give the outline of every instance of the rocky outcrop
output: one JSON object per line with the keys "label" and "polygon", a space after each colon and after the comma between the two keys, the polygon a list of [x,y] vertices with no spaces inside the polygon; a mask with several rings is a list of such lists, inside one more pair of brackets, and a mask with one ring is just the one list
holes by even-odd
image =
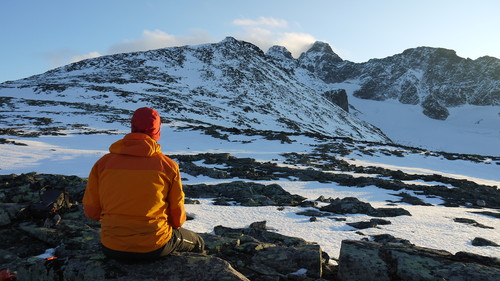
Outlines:
{"label": "rocky outcrop", "polygon": [[[365,214],[376,217],[392,217],[404,215],[412,216],[407,210],[400,208],[376,208],[372,207],[369,203],[363,202],[356,198],[352,197],[347,197],[342,199],[338,198],[332,200],[330,204],[326,206],[320,208],[321,211],[325,211],[334,213],[339,214],[354,214],[358,213]],[[380,224],[384,224],[376,220],[370,223]]]}
{"label": "rocky outcrop", "polygon": [[420,280],[473,280],[492,281],[497,280],[500,275],[500,260],[496,258],[491,258],[460,252],[454,255],[446,251],[436,250],[408,245],[390,243],[386,244],[362,241],[344,240],[341,246],[338,271],[338,279],[348,281],[382,281],[403,280],[407,281]]}
{"label": "rocky outcrop", "polygon": [[[120,261],[109,259],[102,254],[100,247],[99,224],[84,217],[82,206],[78,202],[82,198],[86,181],[78,177],[30,173],[21,175],[0,175],[0,219],[2,226],[0,230],[0,264],[16,274],[18,280],[53,280],[57,281],[78,280],[315,280],[325,276],[333,276],[333,269],[328,263],[329,259],[318,244],[308,242],[303,239],[283,235],[267,229],[265,221],[251,224],[248,228],[234,229],[222,226],[215,226],[213,234],[201,233],[206,243],[206,254],[178,253],[155,261],[141,262]],[[265,185],[253,183],[235,182],[210,186],[202,185],[190,185],[185,187],[186,194],[197,198],[225,196],[226,200],[233,200],[247,206],[257,206],[270,205],[279,206],[294,205],[303,202],[304,198],[284,191],[279,185]],[[32,206],[36,205],[47,186],[51,186],[55,189],[65,189],[72,200],[70,204],[56,213],[41,214],[32,212]]]}
{"label": "rocky outcrop", "polygon": [[296,206],[302,203],[307,198],[297,195],[292,195],[277,184],[265,185],[256,183],[239,181],[234,181],[234,182],[211,185],[204,184],[192,185],[183,185],[185,196],[197,198],[217,198],[214,202],[215,205],[231,205],[230,201],[237,203],[243,206]]}
{"label": "rocky outcrop", "polygon": [[487,239],[479,237],[477,237],[473,239],[471,243],[474,246],[480,246],[478,247],[487,246],[500,247],[500,245],[499,245],[496,243]]}
{"label": "rocky outcrop", "polygon": [[76,280],[169,280],[177,281],[192,280],[211,280],[246,281],[250,280],[234,269],[228,262],[216,257],[191,253],[176,253],[156,261],[140,262],[132,263],[108,259],[101,255],[96,253],[89,253],[79,256],[70,256],[62,257],[52,260],[45,260],[41,259],[21,264],[17,269],[17,280],[63,281]]}
{"label": "rocky outcrop", "polygon": [[[330,261],[330,257],[321,250],[321,246],[299,238],[283,235],[267,228],[264,221],[256,222],[245,228],[231,228],[219,225],[214,227],[213,233],[200,233],[206,243],[206,254],[178,253],[155,261],[141,262],[128,262],[109,259],[102,254],[99,241],[99,224],[84,217],[83,209],[76,199],[82,198],[86,180],[79,177],[30,173],[19,175],[0,175],[0,217],[2,224],[0,231],[0,264],[12,272],[17,272],[18,280],[53,280],[57,281],[76,280],[254,280],[258,281],[277,280],[366,280],[427,280],[436,276],[450,280],[455,276],[472,276],[470,280],[489,280],[498,273],[498,260],[466,253],[452,255],[443,251],[423,249],[412,245],[408,240],[397,238],[387,234],[375,235],[363,239],[377,242],[343,241],[338,267]],[[186,192],[194,197],[214,196],[218,193],[226,193],[227,199],[238,201],[243,205],[249,202],[262,205],[287,206],[307,205],[312,208],[316,208],[316,203],[288,193],[277,185],[265,185],[238,181],[225,184],[186,186]],[[318,201],[329,203],[329,212],[315,209],[304,211],[303,215],[325,217],[346,222],[346,218],[332,216],[331,210],[337,213],[366,213],[372,216],[391,216],[401,212],[398,208],[374,208],[369,204],[353,198],[336,199],[320,197]],[[39,202],[39,191],[49,186],[66,189],[70,197],[71,204],[60,210],[58,214],[45,217],[31,215],[26,211],[33,202]],[[360,229],[390,224],[386,219],[375,218],[368,221],[352,222],[347,224]],[[481,246],[495,246],[494,242],[477,237],[472,243]],[[458,217],[455,221],[481,227],[488,227],[471,220]],[[382,279],[363,279],[367,276]],[[407,276],[418,276],[412,279]]]}
{"label": "rocky outcrop", "polygon": [[333,90],[325,92],[324,95],[327,99],[328,100],[337,105],[344,110],[344,111],[349,112],[349,105],[346,91],[343,89],[339,89],[337,90]]}
{"label": "rocky outcrop", "polygon": [[[405,104],[420,104],[423,109],[423,113],[430,118],[444,120],[449,116],[448,108],[467,104],[480,105],[500,105],[500,60],[490,57],[484,57],[473,60],[458,57],[455,51],[439,48],[420,47],[406,50],[400,54],[381,59],[375,59],[355,66],[359,73],[363,73],[363,81],[359,90],[355,91],[354,95],[360,98],[376,100],[396,99]],[[334,67],[335,71],[339,71],[338,67]]]}
{"label": "rocky outcrop", "polygon": [[[314,280],[323,276],[323,269],[332,270],[327,266],[328,256],[323,254],[319,245],[307,242],[302,239],[290,237],[271,232],[265,229],[265,221],[252,224],[249,228],[234,229],[221,226],[215,227],[215,234],[201,234],[206,242],[206,254],[184,253],[177,253],[158,260],[138,262],[113,260],[107,258],[100,252],[97,233],[91,236],[82,229],[74,228],[83,236],[68,237],[58,236],[59,241],[53,240],[49,244],[57,248],[54,252],[55,259],[37,258],[21,259],[16,263],[7,263],[12,268],[16,269],[19,280],[160,280],[293,280],[303,278],[299,280]],[[39,234],[45,232],[53,233],[58,231],[44,229],[33,226]]]}
{"label": "rocky outcrop", "polygon": [[441,105],[435,98],[431,96],[427,96],[423,102],[422,101],[423,112],[425,115],[431,118],[439,120],[445,120],[449,117],[449,112],[447,108]]}

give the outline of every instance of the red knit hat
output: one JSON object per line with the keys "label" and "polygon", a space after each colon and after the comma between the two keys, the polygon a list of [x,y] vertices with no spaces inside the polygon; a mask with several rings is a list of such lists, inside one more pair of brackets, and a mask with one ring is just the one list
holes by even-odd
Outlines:
{"label": "red knit hat", "polygon": [[131,121],[131,131],[134,133],[138,132],[140,133],[144,133],[148,135],[156,141],[160,140],[160,132],[161,122],[159,113],[155,110],[151,108],[147,107],[142,107],[135,111]]}

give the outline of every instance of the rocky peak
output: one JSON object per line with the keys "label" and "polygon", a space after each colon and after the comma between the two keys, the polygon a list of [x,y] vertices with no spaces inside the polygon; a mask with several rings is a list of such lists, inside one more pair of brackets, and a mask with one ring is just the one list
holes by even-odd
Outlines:
{"label": "rocky peak", "polygon": [[326,72],[330,72],[330,69],[343,61],[332,49],[329,44],[322,42],[315,42],[309,50],[304,53],[302,53],[298,60],[299,60],[299,66],[317,74],[320,78],[324,78]]}
{"label": "rocky peak", "polygon": [[324,53],[335,54],[333,51],[333,50],[329,44],[324,42],[316,41],[306,53]]}
{"label": "rocky peak", "polygon": [[270,58],[276,63],[282,67],[292,72],[296,68],[297,64],[297,60],[293,58],[292,54],[289,50],[282,46],[275,46],[277,45],[273,46],[267,51],[266,55]]}
{"label": "rocky peak", "polygon": [[333,51],[333,50],[329,44],[324,42],[316,41],[306,52],[301,55],[302,59],[304,57],[313,57],[318,59],[327,60],[330,62],[336,63],[344,61]]}
{"label": "rocky peak", "polygon": [[270,48],[269,49],[266,54],[268,56],[279,59],[293,59],[291,52],[283,46],[279,46],[275,45]]}
{"label": "rocky peak", "polygon": [[454,50],[442,48],[437,48],[422,46],[420,47],[407,49],[400,55],[407,56],[415,56],[419,57],[424,56],[431,56],[442,57],[451,58],[456,59],[454,58],[459,58]]}
{"label": "rocky peak", "polygon": [[225,39],[218,43],[213,44],[214,47],[217,48],[220,46],[229,49],[233,51],[242,52],[247,52],[249,51],[260,56],[264,56],[265,54],[260,48],[253,44],[245,41],[239,40],[238,40],[233,37],[227,36]]}

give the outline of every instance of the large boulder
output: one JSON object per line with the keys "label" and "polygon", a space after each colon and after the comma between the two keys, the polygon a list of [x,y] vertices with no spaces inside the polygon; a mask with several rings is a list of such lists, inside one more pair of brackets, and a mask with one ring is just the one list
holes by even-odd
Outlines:
{"label": "large boulder", "polygon": [[468,253],[458,253],[454,255],[448,252],[409,245],[389,243],[385,244],[365,241],[343,240],[341,247],[338,269],[338,279],[347,281],[379,281],[402,280],[412,281],[421,280],[473,280],[492,281],[497,280],[500,275],[500,260],[496,258],[485,257]]}
{"label": "large boulder", "polygon": [[300,238],[286,236],[266,229],[265,221],[251,224],[249,228],[244,228],[236,229],[219,226],[214,228],[215,235],[203,234],[208,253],[215,255],[228,261],[240,272],[252,280],[276,280],[274,279],[264,279],[274,275],[277,280],[294,280],[300,276],[304,278],[312,278],[316,279],[322,277],[324,268],[326,268],[329,258],[326,254],[321,251],[321,247],[314,243],[308,242]]}
{"label": "large boulder", "polygon": [[124,262],[105,258],[104,256],[89,253],[84,256],[72,257],[68,257],[47,261],[36,261],[31,264],[27,264],[18,268],[17,276],[18,280],[38,280],[42,281],[75,280],[170,280],[174,281],[191,280],[224,280],[233,281],[250,280],[234,269],[228,262],[216,257],[192,253],[177,253],[155,261],[137,263]]}
{"label": "large boulder", "polygon": [[346,197],[342,199],[338,198],[331,200],[331,204],[321,207],[320,210],[334,213],[339,214],[355,214],[359,213],[377,217],[392,217],[404,215],[412,216],[408,211],[402,208],[376,208],[372,207],[369,203],[360,201],[360,200],[354,197]]}
{"label": "large boulder", "polygon": [[336,89],[338,90],[333,90],[325,92],[323,95],[326,99],[342,108],[344,111],[349,112],[349,108],[348,97],[346,92],[345,89]]}
{"label": "large boulder", "polygon": [[187,197],[198,198],[218,198],[214,203],[218,205],[229,205],[231,200],[245,206],[296,206],[303,202],[306,198],[298,195],[291,194],[283,189],[280,185],[274,184],[266,185],[252,182],[234,181],[234,182],[215,184],[210,185],[204,184],[196,184],[192,185],[186,184],[182,186]]}

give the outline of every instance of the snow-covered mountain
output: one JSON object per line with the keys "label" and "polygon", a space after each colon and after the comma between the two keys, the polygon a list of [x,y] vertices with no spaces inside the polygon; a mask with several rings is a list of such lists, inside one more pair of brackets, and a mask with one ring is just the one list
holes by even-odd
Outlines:
{"label": "snow-covered mountain", "polygon": [[[227,37],[221,43],[161,49],[152,51],[113,55],[78,62],[18,81],[3,83],[0,94],[5,97],[4,110],[19,115],[15,108],[20,104],[33,105],[32,100],[37,100],[35,111],[47,112],[47,106],[61,105],[78,108],[82,111],[115,120],[121,110],[127,117],[131,113],[126,111],[145,105],[156,108],[167,120],[188,122],[206,126],[213,125],[228,128],[280,131],[295,133],[318,133],[324,135],[374,141],[390,141],[379,129],[347,113],[313,88],[297,80],[293,74],[278,65],[254,45]],[[81,128],[86,124],[75,124]]]}
{"label": "snow-covered mountain", "polygon": [[[0,126],[9,128],[7,134],[52,134],[67,130],[79,131],[85,133],[112,129],[114,125],[98,126],[99,122],[127,124],[131,112],[139,106],[150,106],[158,109],[167,122],[186,122],[193,125],[207,127],[214,126],[227,129],[267,131],[318,135],[379,142],[393,141],[404,144],[458,152],[499,155],[489,148],[498,142],[500,118],[500,59],[485,57],[474,60],[459,58],[454,51],[438,48],[420,47],[383,59],[374,59],[364,63],[356,63],[344,60],[337,55],[327,43],[317,42],[298,58],[294,58],[285,47],[273,46],[265,53],[252,44],[229,37],[219,43],[168,48],[142,52],[120,54],[85,60],[58,68],[39,75],[0,84],[3,114]],[[92,124],[79,122],[81,115],[88,115],[96,121]],[[449,150],[447,145],[458,137],[463,140]]]}
{"label": "snow-covered mountain", "polygon": [[298,66],[306,69],[328,84],[341,83],[356,80],[360,88],[354,92],[354,96],[362,99],[379,100],[395,99],[404,104],[421,105],[424,114],[431,118],[444,120],[449,116],[448,108],[466,105],[496,106],[500,105],[500,60],[492,57],[482,57],[475,60],[461,58],[457,56],[455,51],[441,48],[420,47],[406,50],[402,53],[382,59],[373,59],[361,64],[344,61],[325,43],[316,42],[310,50],[302,54],[298,61]]}

